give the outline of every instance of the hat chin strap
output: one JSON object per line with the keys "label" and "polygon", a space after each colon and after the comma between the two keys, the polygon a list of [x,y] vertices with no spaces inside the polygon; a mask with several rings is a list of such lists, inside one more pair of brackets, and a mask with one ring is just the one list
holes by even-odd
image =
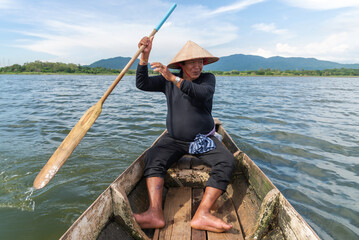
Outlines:
{"label": "hat chin strap", "polygon": [[181,68],[186,75],[191,79],[192,79],[191,75],[183,68],[182,69],[182,65]]}
{"label": "hat chin strap", "polygon": [[180,67],[185,74],[191,79],[192,79],[191,75],[184,69],[180,63],[176,63],[176,65]]}

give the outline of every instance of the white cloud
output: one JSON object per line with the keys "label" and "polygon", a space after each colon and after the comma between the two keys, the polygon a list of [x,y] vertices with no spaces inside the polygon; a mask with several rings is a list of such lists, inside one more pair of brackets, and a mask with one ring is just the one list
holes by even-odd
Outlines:
{"label": "white cloud", "polygon": [[16,45],[19,47],[37,52],[43,52],[57,57],[68,62],[69,61],[79,61],[84,64],[88,64],[100,58],[119,56],[132,56],[137,50],[137,44],[140,38],[137,34],[129,34],[131,30],[136,29],[140,32],[145,32],[149,29],[144,25],[116,23],[114,25],[102,24],[102,23],[87,25],[82,24],[74,25],[56,21],[48,21],[43,23],[45,23],[47,29],[59,29],[56,31],[43,33],[33,32],[23,32],[23,35],[31,38]]}
{"label": "white cloud", "polygon": [[[315,31],[308,31],[296,29],[295,37],[284,39],[280,36],[283,39],[275,41],[273,40],[264,47],[263,45],[252,51],[252,54],[257,54],[266,57],[273,56],[296,57],[314,57],[318,59],[326,60],[345,63],[359,63],[359,58],[358,54],[359,44],[358,40],[359,36],[359,8],[350,8],[348,9],[342,9],[337,11],[336,15],[325,18],[316,25],[313,23],[314,28],[310,27],[309,29],[318,29]],[[256,29],[267,32],[273,32],[278,28],[273,24],[259,24],[251,26]],[[332,6],[331,1],[327,1],[327,5]],[[304,0],[303,4],[307,2]]]}
{"label": "white cloud", "polygon": [[238,38],[237,30],[236,26],[230,24],[226,24],[218,25],[209,23],[209,24],[197,26],[197,27],[187,28],[177,24],[172,25],[166,29],[156,37],[153,45],[153,49],[151,53],[150,61],[156,60],[163,61],[163,63],[168,63],[172,58],[183,46],[188,40],[191,40],[203,47],[212,53],[219,56],[224,54],[217,50],[223,45],[226,45],[230,42]]}
{"label": "white cloud", "polygon": [[343,55],[347,54],[350,49],[350,45],[348,43],[349,35],[346,33],[342,33],[338,34],[333,34],[318,42],[310,42],[306,44],[301,45],[299,44],[295,45],[287,43],[280,43],[276,44],[275,52],[279,55],[283,56],[292,57],[296,57],[300,56],[305,57],[315,57],[321,59],[332,60],[337,59],[341,59]]}
{"label": "white cloud", "polygon": [[278,29],[274,23],[267,24],[263,23],[258,23],[260,24],[256,24],[252,25],[253,28],[259,31],[261,31],[276,34],[281,35],[285,35],[289,34],[289,31],[286,29]]}
{"label": "white cloud", "polygon": [[260,48],[255,51],[249,53],[252,55],[256,55],[268,58],[269,57],[275,56],[275,55],[271,50],[267,50]]}
{"label": "white cloud", "polygon": [[244,0],[242,1],[238,1],[233,4],[227,6],[221,7],[213,11],[208,12],[207,14],[210,15],[222,14],[223,13],[239,11],[244,9],[252,5],[262,2],[267,1],[265,0]]}
{"label": "white cloud", "polygon": [[325,26],[328,31],[343,32],[347,32],[359,34],[359,27],[358,29],[359,24],[359,9],[350,9],[352,10],[345,11],[339,14],[333,18],[328,21]]}
{"label": "white cloud", "polygon": [[[57,61],[72,62],[84,64],[89,64],[102,58],[108,58],[117,56],[132,57],[137,50],[137,44],[141,37],[150,34],[155,26],[154,20],[148,19],[145,13],[141,15],[142,21],[137,21],[133,20],[135,10],[122,9],[114,11],[108,11],[107,9],[83,8],[79,10],[66,5],[56,6],[50,4],[60,4],[58,3],[49,3],[50,6],[46,4],[35,7],[29,6],[17,21],[27,26],[25,31],[11,30],[11,32],[17,34],[18,38],[8,45],[15,47],[21,48],[35,52],[48,54],[52,61]],[[162,27],[161,32],[170,26],[169,21]],[[61,12],[54,11],[54,9],[62,8]],[[117,15],[110,14],[113,12],[119,13]],[[159,16],[151,17],[158,20]]]}
{"label": "white cloud", "polygon": [[292,6],[308,9],[319,10],[323,10],[336,9],[350,7],[359,7],[359,1],[357,0],[281,0]]}
{"label": "white cloud", "polygon": [[[147,16],[141,15],[142,21],[123,21],[122,19],[133,19],[134,16],[127,17],[126,13],[120,14],[118,20],[102,12],[81,10],[81,12],[75,12],[72,10],[63,10],[60,15],[48,12],[44,15],[39,15],[36,10],[32,9],[33,12],[30,17],[25,17],[23,21],[27,21],[34,26],[25,31],[20,32],[24,37],[15,43],[15,46],[36,52],[40,52],[52,55],[52,59],[60,59],[57,61],[74,62],[84,64],[88,64],[102,58],[108,58],[117,56],[132,57],[137,50],[137,43],[144,36],[149,34],[157,23],[153,19],[160,19],[162,16]],[[175,14],[171,15],[167,22],[163,26],[156,36],[151,55],[151,59],[165,63],[169,62],[176,53],[184,44],[188,40],[192,40],[210,51],[217,46],[226,44],[238,37],[238,27],[229,22],[224,21],[220,17],[200,16],[198,12],[209,12],[208,8],[199,5],[195,6],[184,6],[175,10]],[[161,5],[162,9],[168,7]],[[154,7],[151,1],[151,7]],[[148,20],[151,21],[149,25]]]}
{"label": "white cloud", "polygon": [[302,52],[298,52],[301,51],[298,49],[303,49],[295,46],[290,46],[289,44],[285,43],[280,43],[276,44],[276,52],[277,52],[283,55],[288,56],[301,56]]}
{"label": "white cloud", "polygon": [[[252,5],[266,0],[243,0],[224,7],[219,7],[213,10],[204,5],[179,5],[174,12],[156,35],[150,61],[160,61],[167,64],[187,40],[192,40],[219,57],[239,53],[253,54],[268,57],[278,55],[282,56],[311,57],[340,61],[359,61],[357,54],[359,47],[359,27],[359,9],[355,8],[338,10],[327,18],[318,18],[313,24],[313,31],[298,26],[289,18],[282,22],[270,22],[274,19],[263,16],[259,21],[255,18],[246,18],[247,22],[238,21],[238,17],[249,16],[254,9],[246,9]],[[127,1],[114,7],[110,4],[113,0],[107,0],[106,4],[94,3],[88,7],[71,6],[65,1],[38,2],[36,6],[31,4],[22,6],[19,10],[8,11],[9,16],[15,12],[12,22],[26,30],[14,30],[9,26],[8,35],[14,35],[18,38],[14,40],[3,40],[3,46],[18,47],[19,52],[25,49],[33,52],[34,56],[47,54],[50,59],[40,59],[47,60],[89,64],[99,59],[119,56],[132,57],[137,50],[137,43],[144,35],[148,35],[171,5],[159,0],[142,2],[141,9]],[[304,0],[303,5],[314,9],[315,5],[308,1]],[[292,4],[300,2],[292,0],[285,1]],[[5,3],[10,1],[0,0],[0,6]],[[260,36],[261,32],[266,33],[264,38]],[[119,4],[115,0],[112,4]],[[309,19],[305,24],[310,24]],[[242,10],[243,14],[237,14]]]}
{"label": "white cloud", "polygon": [[7,0],[0,0],[0,9],[9,9],[14,8],[16,7],[16,3],[15,1]]}

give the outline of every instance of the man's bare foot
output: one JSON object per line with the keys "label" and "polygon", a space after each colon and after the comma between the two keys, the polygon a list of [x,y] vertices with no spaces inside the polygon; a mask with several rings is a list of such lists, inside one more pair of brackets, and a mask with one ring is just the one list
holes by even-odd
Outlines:
{"label": "man's bare foot", "polygon": [[162,228],[165,226],[165,222],[162,210],[158,210],[152,209],[150,208],[145,212],[138,214],[134,214],[134,216],[137,222],[142,229],[149,229]]}
{"label": "man's bare foot", "polygon": [[208,212],[196,212],[196,213],[191,222],[191,227],[195,229],[212,231],[213,232],[224,232],[230,230],[232,227],[232,225],[226,223],[222,220],[214,216]]}

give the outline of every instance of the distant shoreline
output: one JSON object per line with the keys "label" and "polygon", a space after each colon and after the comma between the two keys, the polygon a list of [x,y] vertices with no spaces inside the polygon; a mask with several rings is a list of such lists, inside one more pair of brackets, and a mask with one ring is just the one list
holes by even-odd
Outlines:
{"label": "distant shoreline", "polygon": [[[112,69],[100,67],[91,68],[91,67],[73,64],[57,63],[36,61],[31,63],[25,63],[24,65],[14,64],[15,65],[0,68],[0,74],[12,74],[35,75],[118,75],[122,71],[119,69]],[[289,70],[269,69],[265,69],[241,71],[236,70],[228,71],[204,71],[212,73],[217,76],[239,76],[243,77],[248,76],[265,76],[288,77],[359,77],[359,69],[340,68],[342,69],[311,70]],[[137,70],[131,69],[127,71],[126,75],[135,75]],[[150,69],[148,74],[157,74]]]}
{"label": "distant shoreline", "polygon": [[[270,75],[250,74],[246,74],[248,75],[242,74],[235,75],[225,74],[218,74],[212,73],[216,76],[225,77],[321,77],[336,78],[334,77],[343,78],[359,78],[359,75],[327,75],[329,76],[323,75],[302,75],[304,74],[298,75],[291,74],[281,75]],[[73,75],[86,76],[84,75],[91,76],[116,76],[119,74],[109,73],[98,73],[94,74],[86,73],[64,73],[60,72],[54,73],[30,72],[23,72],[19,73],[9,72],[0,72],[0,75]],[[127,73],[125,75],[130,76],[134,76],[137,74],[133,73]],[[157,75],[155,74],[151,74],[150,72],[150,75]],[[207,72],[212,72],[210,71],[204,71]]]}

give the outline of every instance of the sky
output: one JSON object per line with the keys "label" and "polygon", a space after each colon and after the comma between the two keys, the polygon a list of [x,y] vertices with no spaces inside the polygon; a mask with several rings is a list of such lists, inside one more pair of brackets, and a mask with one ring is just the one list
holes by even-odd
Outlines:
{"label": "sky", "polygon": [[247,54],[268,57],[277,56],[314,58],[342,63],[359,63],[359,0],[205,0],[201,1],[187,0],[168,1],[163,0],[20,0],[0,0],[0,67],[31,62],[38,60],[42,61],[72,63],[84,65],[100,60],[119,56],[132,57],[138,49],[137,44],[142,37],[150,34],[175,2],[177,7],[155,37],[149,62],[158,61],[167,64],[189,39],[210,51],[214,55],[220,57],[236,54]]}

